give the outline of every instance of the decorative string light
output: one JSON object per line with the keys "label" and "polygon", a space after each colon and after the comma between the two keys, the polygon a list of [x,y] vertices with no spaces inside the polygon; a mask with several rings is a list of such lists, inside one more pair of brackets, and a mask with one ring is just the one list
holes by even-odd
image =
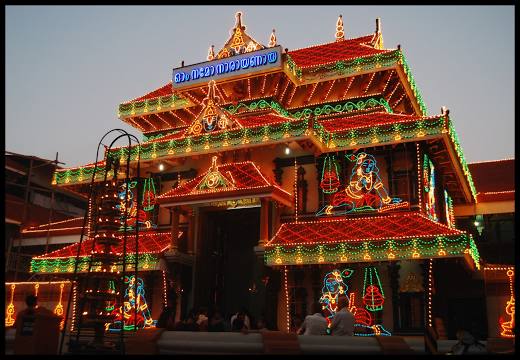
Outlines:
{"label": "decorative string light", "polygon": [[499,272],[505,271],[509,281],[510,298],[505,305],[505,313],[510,316],[509,321],[504,321],[502,317],[499,318],[499,329],[501,337],[510,338],[515,338],[515,298],[513,282],[513,278],[515,274],[515,270],[514,266],[498,265],[487,265],[483,268],[485,272],[486,271],[492,271]]}
{"label": "decorative string light", "polygon": [[371,76],[369,81],[366,87],[363,92],[364,93],[366,94],[371,85],[376,74],[376,72],[373,72]]}
{"label": "decorative string light", "polygon": [[425,194],[426,199],[425,203],[425,207],[426,213],[434,222],[438,220],[436,205],[436,199],[435,195],[436,191],[436,182],[435,169],[434,165],[427,155],[424,153],[423,160],[423,187]]}
{"label": "decorative string light", "polygon": [[323,165],[321,178],[320,187],[324,193],[329,194],[337,192],[340,185],[339,176],[339,172],[338,165],[334,157],[327,155],[325,158]]}
{"label": "decorative string light", "polygon": [[168,307],[168,303],[167,288],[166,272],[163,269],[162,273],[163,285],[163,301],[164,307]]}
{"label": "decorative string light", "polygon": [[265,88],[267,80],[267,75],[264,75],[263,78],[261,90],[261,91],[262,96],[265,92]]}
{"label": "decorative string light", "polygon": [[429,259],[428,268],[428,305],[427,309],[428,313],[428,325],[429,327],[433,327],[432,318],[432,304],[433,284],[433,274],[432,270],[433,266],[433,259]]}
{"label": "decorative string light", "polygon": [[6,311],[5,326],[8,327],[13,326],[15,322],[15,309],[13,301],[14,297],[14,293],[16,286],[16,284],[12,284],[10,285],[11,289],[11,295],[10,302],[7,307]]}
{"label": "decorative string light", "polygon": [[393,69],[388,72],[388,76],[383,88],[381,92],[382,93],[384,94],[391,80],[394,73],[395,73],[395,69],[394,71]]}
{"label": "decorative string light", "polygon": [[289,107],[292,102],[294,96],[298,88],[297,86],[293,86],[293,88],[290,96],[288,102]]}
{"label": "decorative string light", "polygon": [[77,294],[77,283],[74,281],[72,285],[73,296],[72,299],[72,314],[70,331],[74,331],[75,327],[76,312]]}
{"label": "decorative string light", "polygon": [[60,294],[58,303],[55,308],[54,311],[55,314],[60,317],[63,317],[60,323],[60,330],[63,330],[64,322],[65,320],[63,316],[63,311],[62,298],[64,286],[65,284],[63,283],[61,284],[60,285]]}
{"label": "decorative string light", "polygon": [[283,99],[288,88],[291,82],[289,80],[288,82],[287,80],[286,85],[281,95],[280,96],[280,101],[282,101],[282,99]]}
{"label": "decorative string light", "polygon": [[315,83],[312,85],[312,89],[310,93],[310,94],[305,102],[305,103],[309,103],[314,94],[317,87],[319,83]]}
{"label": "decorative string light", "polygon": [[294,192],[295,206],[295,222],[298,223],[298,190],[297,171],[297,165],[296,156],[294,159],[294,189],[293,194]]}
{"label": "decorative string light", "polygon": [[417,185],[419,208],[422,212],[422,188],[421,173],[422,173],[421,169],[420,150],[420,146],[418,142],[416,144],[416,150],[417,170],[418,183]]}
{"label": "decorative string light", "polygon": [[345,89],[345,93],[344,91],[342,98],[344,98],[346,97],[349,90],[351,86],[354,81],[355,77],[353,76],[349,78],[347,79],[348,78],[344,79],[349,82],[348,83]]}
{"label": "decorative string light", "polygon": [[[379,311],[383,309],[384,299],[384,294],[383,289],[379,275],[376,268],[371,266],[365,268],[364,273],[364,280],[363,285],[364,293],[363,302],[366,309],[372,312]],[[377,281],[377,285],[376,283],[373,278]]]}
{"label": "decorative string light", "polygon": [[288,280],[288,270],[286,266],[284,268],[284,286],[286,305],[286,330],[288,334],[290,331],[290,314],[289,299]]}
{"label": "decorative string light", "polygon": [[[372,211],[404,202],[398,198],[390,198],[382,183],[376,161],[373,155],[368,154],[360,151],[357,155],[351,154],[346,157],[355,164],[351,172],[351,176],[344,190],[335,193],[330,202],[316,213],[317,216],[326,215],[332,215],[334,210],[335,215],[342,215],[353,212],[366,211]],[[332,192],[332,189],[328,190]]]}

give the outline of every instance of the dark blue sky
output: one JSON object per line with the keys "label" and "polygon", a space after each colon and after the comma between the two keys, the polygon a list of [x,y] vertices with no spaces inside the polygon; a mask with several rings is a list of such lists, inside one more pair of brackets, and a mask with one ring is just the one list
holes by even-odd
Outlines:
{"label": "dark blue sky", "polygon": [[181,59],[187,64],[205,61],[209,45],[214,44],[217,50],[223,45],[235,20],[234,13],[241,9],[248,33],[261,43],[267,44],[271,30],[275,27],[278,41],[284,48],[294,49],[333,41],[337,16],[343,14],[346,38],[361,36],[374,32],[376,16],[381,18],[385,48],[395,48],[401,45],[430,114],[438,114],[443,104],[449,108],[468,162],[514,157],[514,6],[506,6],[195,6],[121,6],[7,6],[6,14],[6,150],[53,159],[57,151],[67,167],[80,165],[94,161],[98,141],[106,131],[118,127],[137,132],[117,118],[117,106],[121,102],[138,97],[170,81],[172,67],[179,67]]}

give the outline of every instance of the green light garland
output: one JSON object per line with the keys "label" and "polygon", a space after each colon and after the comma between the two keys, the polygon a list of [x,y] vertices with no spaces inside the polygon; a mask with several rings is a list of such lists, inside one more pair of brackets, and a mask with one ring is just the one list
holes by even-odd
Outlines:
{"label": "green light garland", "polygon": [[188,101],[186,99],[177,97],[176,95],[169,95],[146,100],[122,104],[119,105],[118,112],[118,117],[123,117],[134,116],[162,110],[170,110],[183,107],[187,105]]}
{"label": "green light garland", "polygon": [[422,96],[416,84],[410,68],[407,62],[403,53],[399,50],[399,61],[403,66],[404,71],[407,76],[409,82],[412,90],[419,104],[420,108],[422,112],[422,116],[427,116],[427,108],[423,101]]}
{"label": "green light garland", "polygon": [[468,166],[466,161],[464,155],[462,148],[460,144],[458,136],[453,126],[453,122],[449,118],[448,132],[453,143],[456,151],[464,173],[465,174],[469,184],[473,198],[474,198],[475,202],[477,201],[477,192],[474,184],[472,178],[471,173]]}
{"label": "green light garland", "polygon": [[[243,128],[215,134],[207,134],[179,139],[152,143],[141,145],[141,160],[146,160],[169,156],[180,153],[186,154],[193,152],[200,152],[211,149],[223,149],[234,146],[259,143],[270,141],[285,141],[285,138],[303,136],[308,127],[308,120],[296,120],[279,124],[258,126],[254,128]],[[91,179],[85,175],[92,175],[93,167],[56,171],[54,183],[59,185],[76,183],[89,180]],[[127,148],[122,148],[112,151],[125,160],[127,156]],[[131,149],[130,157],[132,161],[137,160],[138,150],[137,146]],[[96,180],[101,179],[104,175],[101,167],[96,174]]]}
{"label": "green light garland", "polygon": [[279,114],[286,117],[290,117],[294,119],[309,119],[313,114],[314,116],[327,115],[337,113],[346,113],[383,106],[388,113],[393,113],[393,111],[386,100],[383,98],[372,98],[362,99],[355,102],[351,101],[335,104],[327,104],[320,106],[305,108],[291,113],[281,106],[280,104],[273,100],[269,101],[264,99],[247,103],[246,102],[235,105],[231,105],[224,109],[233,114],[237,113],[239,109],[244,108],[248,111],[253,111],[259,109],[270,109],[274,110]]}
{"label": "green light garland", "polygon": [[[46,258],[42,259],[34,258],[31,260],[30,271],[32,273],[73,273],[76,259],[75,257],[71,257],[67,258]],[[138,264],[139,270],[154,270],[159,261],[158,255],[145,253],[139,255],[139,262]],[[88,269],[89,256],[79,257],[78,266],[78,272],[86,272]],[[135,254],[126,255],[127,271],[133,269],[133,265],[135,264]],[[120,271],[122,270],[122,266],[118,266],[116,270]],[[93,264],[93,268],[95,269],[97,265]]]}
{"label": "green light garland", "polygon": [[393,65],[398,61],[400,50],[397,50],[386,53],[378,54],[372,56],[354,59],[347,61],[338,61],[332,64],[316,66],[311,69],[308,73],[315,73],[324,70],[331,70],[340,75],[349,75],[358,72],[363,72],[369,70],[377,69],[383,67],[388,67]]}
{"label": "green light garland", "polygon": [[426,259],[443,256],[463,256],[467,252],[478,266],[480,258],[476,245],[471,237],[464,234],[456,237],[448,237],[440,236],[424,239],[397,240],[391,239],[384,241],[370,241],[348,242],[326,245],[319,245],[277,246],[266,248],[264,255],[265,264],[270,266],[277,265],[295,265],[329,263],[342,263],[365,262],[416,259]]}
{"label": "green light garland", "polygon": [[342,147],[358,147],[363,145],[374,146],[374,144],[413,139],[441,134],[444,128],[444,118],[440,117],[436,119],[419,120],[408,123],[396,123],[388,125],[383,125],[366,128],[360,128],[336,133],[332,133],[325,130],[324,126],[317,122],[314,123],[314,132],[319,141],[330,148]]}

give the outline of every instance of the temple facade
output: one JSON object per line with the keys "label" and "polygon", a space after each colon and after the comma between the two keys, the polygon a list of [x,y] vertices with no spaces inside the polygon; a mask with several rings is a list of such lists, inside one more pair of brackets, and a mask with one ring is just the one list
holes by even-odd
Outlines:
{"label": "temple facade", "polygon": [[[53,184],[87,195],[94,171],[105,167],[107,157],[118,158],[124,166],[130,154],[130,169],[136,177],[136,162],[140,161],[141,196],[132,199],[131,226],[139,228],[139,272],[151,317],[156,320],[165,304],[176,307],[176,319],[182,318],[193,308],[215,305],[228,316],[245,306],[253,319],[265,318],[269,328],[292,332],[309,311],[312,303],[321,303],[329,322],[333,319],[339,297],[347,297],[350,310],[355,314],[357,335],[423,334],[427,327],[454,332],[466,319],[447,317],[442,303],[454,279],[460,279],[462,290],[483,266],[472,233],[459,229],[453,208],[473,207],[479,199],[448,109],[442,108],[437,115],[429,115],[401,47],[385,48],[379,18],[372,34],[347,38],[341,15],[331,27],[331,42],[299,49],[287,49],[277,43],[275,30],[264,45],[248,34],[240,12],[236,14],[235,24],[222,48],[209,47],[206,62],[176,67],[163,86],[118,106],[118,117],[144,134],[140,146],[113,148],[101,162],[56,171]],[[94,239],[86,238],[78,252],[77,238],[63,248],[32,258],[31,272],[64,277],[72,273],[76,260],[80,261],[79,272],[84,271]],[[72,238],[96,221],[87,213],[87,220],[79,218],[24,230],[25,237],[51,236],[51,242]],[[103,182],[102,172],[96,172],[93,182]],[[485,305],[471,310],[485,314]],[[136,256],[129,247],[126,256]],[[467,295],[479,298],[479,291]]]}

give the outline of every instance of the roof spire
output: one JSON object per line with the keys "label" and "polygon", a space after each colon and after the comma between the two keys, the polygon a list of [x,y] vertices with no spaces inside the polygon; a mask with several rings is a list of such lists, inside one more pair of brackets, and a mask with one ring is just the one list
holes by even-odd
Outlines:
{"label": "roof spire", "polygon": [[214,45],[211,45],[208,51],[208,55],[207,60],[210,61],[214,59],[215,58],[214,49]]}
{"label": "roof spire", "polygon": [[241,13],[240,11],[235,14],[236,18],[236,21],[235,28],[242,28],[241,18],[242,14],[242,11]]}
{"label": "roof spire", "polygon": [[234,27],[231,29],[229,38],[224,45],[224,47],[217,52],[216,57],[218,59],[225,58],[239,54],[245,53],[266,48],[255,40],[245,32],[246,26],[242,24],[242,12],[239,11],[235,13],[236,21]]}
{"label": "roof spire", "polygon": [[336,41],[341,41],[345,39],[344,29],[343,24],[342,15],[340,14],[337,21],[336,26],[336,31],[335,38],[336,36]]}
{"label": "roof spire", "polygon": [[383,50],[384,47],[383,42],[383,38],[381,28],[381,20],[380,18],[376,18],[376,28],[374,36],[372,41],[372,45],[373,45],[375,49],[382,50]]}
{"label": "roof spire", "polygon": [[268,47],[272,47],[276,46],[276,41],[277,41],[275,33],[275,29],[273,29],[272,32],[268,46]]}

